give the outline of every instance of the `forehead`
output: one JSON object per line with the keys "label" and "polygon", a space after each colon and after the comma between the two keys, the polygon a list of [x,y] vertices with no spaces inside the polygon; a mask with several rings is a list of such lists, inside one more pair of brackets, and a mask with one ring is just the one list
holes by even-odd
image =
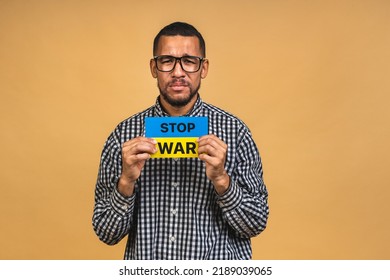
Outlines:
{"label": "forehead", "polygon": [[186,55],[201,56],[201,52],[200,48],[199,39],[195,36],[161,36],[158,44],[157,51],[157,55],[166,55],[181,56]]}

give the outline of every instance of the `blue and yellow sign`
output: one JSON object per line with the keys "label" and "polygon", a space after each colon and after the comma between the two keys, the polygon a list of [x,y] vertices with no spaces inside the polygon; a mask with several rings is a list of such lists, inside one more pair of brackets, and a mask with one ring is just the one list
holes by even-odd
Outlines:
{"label": "blue and yellow sign", "polygon": [[191,158],[198,157],[198,144],[196,140],[200,137],[208,134],[208,117],[145,117],[145,136],[157,140],[157,152],[150,157],[154,158]]}

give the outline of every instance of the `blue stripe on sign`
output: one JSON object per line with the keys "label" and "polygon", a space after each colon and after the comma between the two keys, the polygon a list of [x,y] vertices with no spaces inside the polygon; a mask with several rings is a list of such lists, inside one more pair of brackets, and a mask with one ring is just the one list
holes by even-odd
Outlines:
{"label": "blue stripe on sign", "polygon": [[149,138],[158,137],[199,137],[208,134],[208,117],[145,117],[145,136]]}

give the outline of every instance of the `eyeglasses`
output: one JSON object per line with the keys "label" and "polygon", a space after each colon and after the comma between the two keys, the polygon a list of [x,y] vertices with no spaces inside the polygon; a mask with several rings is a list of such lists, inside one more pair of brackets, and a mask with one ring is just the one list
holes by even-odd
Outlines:
{"label": "eyeglasses", "polygon": [[155,56],[153,59],[155,60],[157,69],[162,72],[171,72],[176,66],[177,61],[179,61],[181,67],[185,72],[190,73],[198,72],[201,66],[203,60],[204,62],[204,58],[195,56],[188,56],[176,57],[167,55],[163,55],[161,56]]}

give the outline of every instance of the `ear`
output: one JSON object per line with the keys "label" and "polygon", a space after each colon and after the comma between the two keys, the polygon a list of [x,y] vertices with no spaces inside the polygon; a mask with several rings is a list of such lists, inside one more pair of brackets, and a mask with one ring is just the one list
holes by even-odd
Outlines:
{"label": "ear", "polygon": [[157,78],[157,70],[156,66],[155,61],[156,60],[152,59],[150,61],[150,70],[153,77],[153,78]]}
{"label": "ear", "polygon": [[201,71],[201,77],[202,79],[206,78],[206,77],[208,73],[209,64],[209,60],[207,59],[205,59],[202,64]]}

